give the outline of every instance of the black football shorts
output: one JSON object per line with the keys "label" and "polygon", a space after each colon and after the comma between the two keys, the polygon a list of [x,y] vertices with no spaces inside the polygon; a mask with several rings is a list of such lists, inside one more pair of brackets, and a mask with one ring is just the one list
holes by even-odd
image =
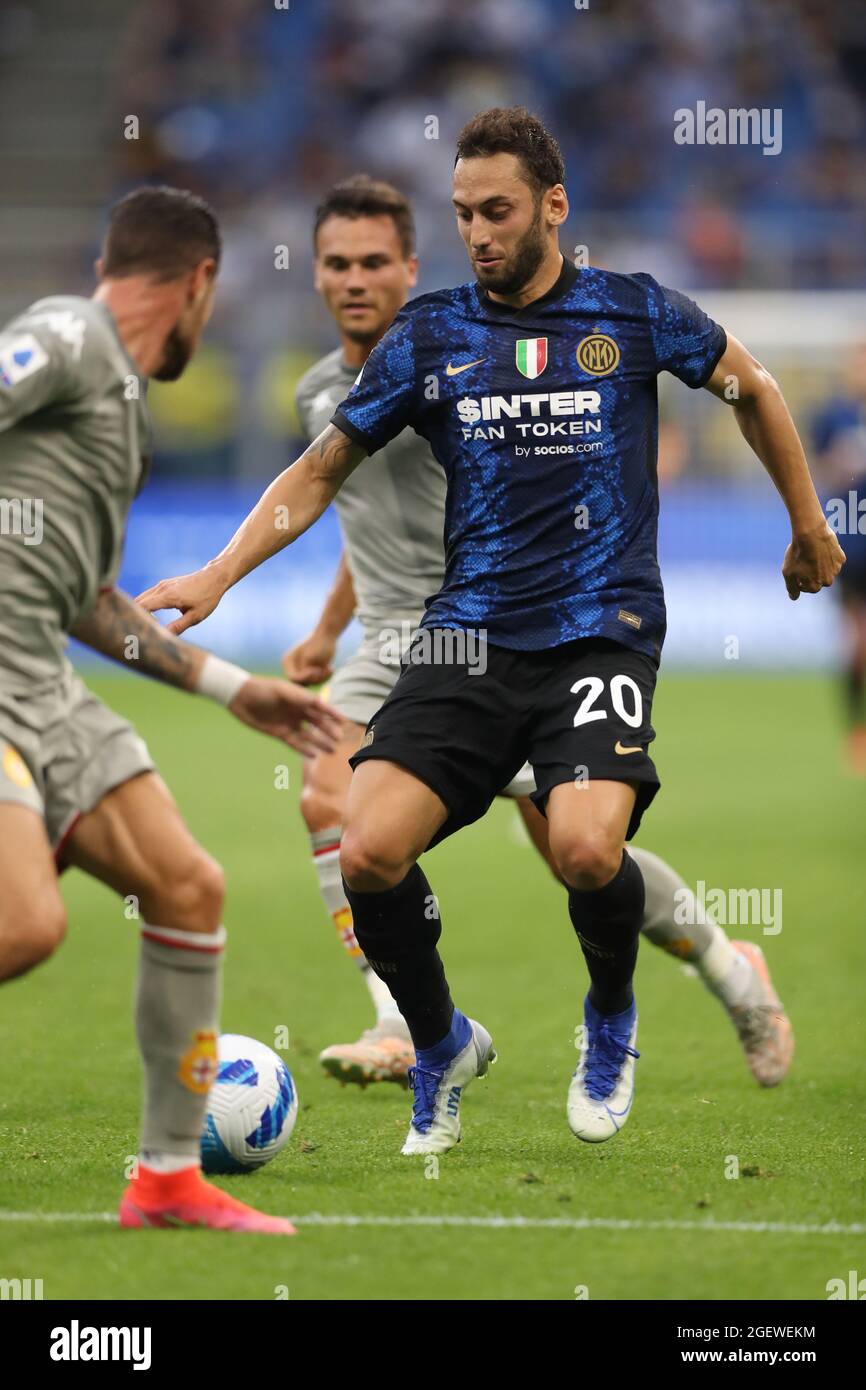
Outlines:
{"label": "black football shorts", "polygon": [[403,658],[400,676],[389,696],[369,722],[362,746],[350,760],[353,769],[368,759],[387,760],[406,768],[432,789],[447,806],[450,815],[430,845],[484,815],[495,797],[528,759],[533,767],[537,789],[532,799],[543,812],[550,790],[557,784],[595,779],[634,782],[639,790],[626,838],[635,835],[643,813],[659,789],[659,780],[647,747],[655,737],[650,718],[658,665],[650,657],[605,638],[580,639],[543,651],[518,651],[481,643],[466,660],[446,659],[461,650],[451,629],[421,629]]}

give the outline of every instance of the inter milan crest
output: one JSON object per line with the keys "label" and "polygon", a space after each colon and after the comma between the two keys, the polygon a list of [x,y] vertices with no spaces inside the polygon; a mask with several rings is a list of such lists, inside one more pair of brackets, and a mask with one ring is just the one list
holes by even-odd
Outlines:
{"label": "inter milan crest", "polygon": [[582,340],[576,351],[577,362],[586,373],[595,376],[605,376],[612,372],[620,362],[620,350],[614,339],[608,335],[595,333]]}
{"label": "inter milan crest", "polygon": [[547,364],[548,356],[548,338],[541,338],[518,340],[516,344],[516,365],[521,374],[528,379],[535,379],[543,372]]}

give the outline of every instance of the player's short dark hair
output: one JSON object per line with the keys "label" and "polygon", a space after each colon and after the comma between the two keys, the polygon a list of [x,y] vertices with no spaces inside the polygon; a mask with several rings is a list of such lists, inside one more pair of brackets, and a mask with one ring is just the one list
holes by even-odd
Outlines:
{"label": "player's short dark hair", "polygon": [[335,216],[353,219],[375,216],[388,216],[393,220],[403,255],[406,259],[415,253],[416,236],[413,212],[408,198],[392,185],[384,181],[376,180],[365,174],[356,174],[341,181],[332,187],[318,205],[315,215],[313,235],[314,248],[317,244],[319,230],[326,220]]}
{"label": "player's short dark hair", "polygon": [[179,278],[206,258],[213,258],[219,266],[222,244],[217,218],[212,208],[201,198],[191,192],[165,186],[153,187],[147,186],[129,193],[112,206],[104,245],[102,274],[107,277],[121,278],[136,274],[149,274],[164,282]]}
{"label": "player's short dark hair", "polygon": [[465,124],[458,137],[455,160],[491,156],[501,152],[513,154],[519,159],[529,184],[537,196],[565,179],[564,160],[558,143],[545,127],[541,120],[522,105],[508,108],[496,107],[478,113]]}

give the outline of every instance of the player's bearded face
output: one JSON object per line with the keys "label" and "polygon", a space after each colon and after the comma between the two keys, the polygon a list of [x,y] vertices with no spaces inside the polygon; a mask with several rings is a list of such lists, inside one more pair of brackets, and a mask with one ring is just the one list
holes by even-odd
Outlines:
{"label": "player's bearded face", "polygon": [[214,282],[210,281],[203,292],[186,306],[165,340],[162,361],[153,375],[157,381],[174,381],[180,377],[196,350],[203,331],[211,315],[214,296]]}
{"label": "player's bearded face", "polygon": [[484,287],[502,294],[514,294],[519,292],[535,275],[544,257],[546,246],[542,222],[542,209],[540,200],[535,203],[533,219],[528,229],[518,237],[511,248],[502,247],[502,259],[495,266],[485,266],[478,263],[475,256],[471,251],[474,270],[479,281]]}
{"label": "player's bearded face", "polygon": [[171,330],[164,345],[162,362],[152,376],[159,381],[175,381],[180,377],[187,365],[195,349],[195,340],[184,335],[179,322]]}

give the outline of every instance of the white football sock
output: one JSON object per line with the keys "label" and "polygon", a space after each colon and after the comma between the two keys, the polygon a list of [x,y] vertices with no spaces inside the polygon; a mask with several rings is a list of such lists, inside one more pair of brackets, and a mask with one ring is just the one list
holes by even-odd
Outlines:
{"label": "white football sock", "polygon": [[328,829],[311,833],[310,837],[314,864],[322,897],[337,929],[338,935],[347,952],[361,971],[375,1009],[377,1022],[400,1017],[399,1009],[386,985],[369,966],[354,934],[351,909],[345,896],[340,869],[339,854],[341,827],[335,826]]}
{"label": "white football sock", "polygon": [[363,975],[376,1011],[377,1023],[402,1019],[398,1006],[384,983],[364,961]]}
{"label": "white football sock", "polygon": [[698,902],[693,892],[678,873],[660,857],[646,850],[630,846],[629,852],[638,863],[644,879],[646,895],[643,932],[652,942],[671,954],[694,965],[707,987],[730,1007],[744,1002],[754,982],[754,971],[744,956],[734,948],[723,929],[708,910]]}
{"label": "white football sock", "polygon": [[700,958],[694,962],[707,987],[730,1007],[744,1004],[755,991],[755,973],[749,961],[732,944],[721,927],[716,922],[709,922],[713,933],[713,939]]}
{"label": "white football sock", "polygon": [[189,1155],[181,1155],[155,1150],[142,1150],[138,1156],[140,1165],[160,1174],[169,1174],[200,1165],[192,1163]]}
{"label": "white football sock", "polygon": [[140,935],[140,954],[135,1006],[135,1027],[145,1075],[140,1151],[145,1166],[153,1166],[144,1155],[155,1154],[179,1160],[185,1154],[185,1168],[198,1164],[209,1090],[217,1072],[221,966],[226,930],[205,934],[144,923]]}

